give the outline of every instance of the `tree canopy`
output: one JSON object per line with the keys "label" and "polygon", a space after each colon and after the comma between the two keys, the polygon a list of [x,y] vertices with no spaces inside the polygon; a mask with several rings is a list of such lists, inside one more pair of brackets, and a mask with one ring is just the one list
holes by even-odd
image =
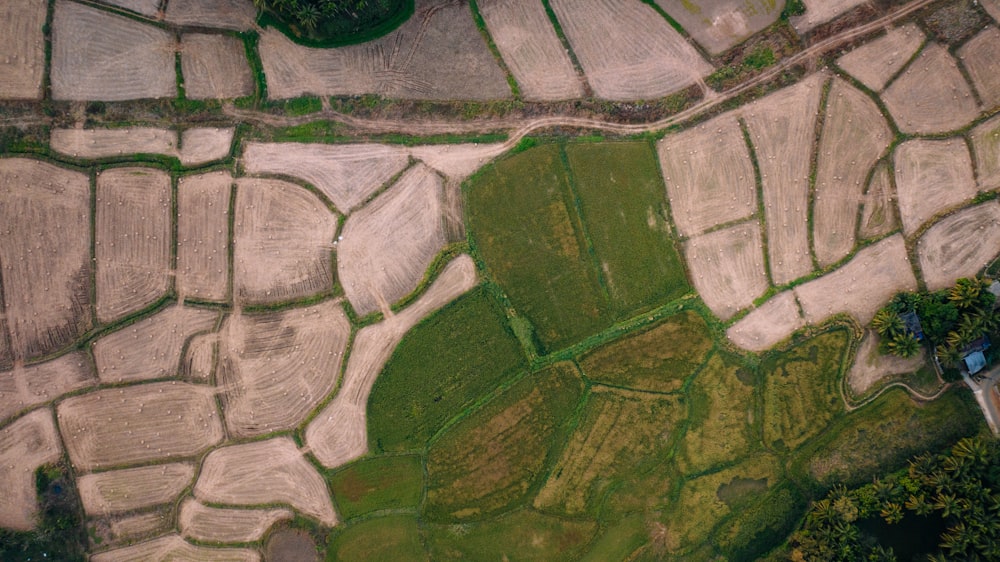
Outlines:
{"label": "tree canopy", "polygon": [[333,45],[346,44],[367,40],[391,31],[409,16],[413,9],[413,0],[254,0],[257,7],[276,21],[296,38]]}

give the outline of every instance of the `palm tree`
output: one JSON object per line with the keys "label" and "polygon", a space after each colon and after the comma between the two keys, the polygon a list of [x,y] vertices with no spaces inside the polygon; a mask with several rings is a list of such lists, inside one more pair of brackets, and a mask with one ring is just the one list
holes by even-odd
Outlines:
{"label": "palm tree", "polygon": [[950,345],[946,345],[942,344],[937,346],[936,351],[938,359],[944,367],[956,367],[962,359],[962,355],[958,348]]}
{"label": "palm tree", "polygon": [[960,512],[960,504],[955,494],[945,493],[940,493],[935,497],[934,507],[942,512],[942,517],[949,517]]}
{"label": "palm tree", "polygon": [[887,502],[880,511],[880,516],[889,524],[895,524],[901,521],[903,517],[902,507],[898,503],[892,502]]}
{"label": "palm tree", "polygon": [[927,501],[924,494],[920,493],[919,495],[910,495],[908,500],[904,503],[906,508],[921,516],[930,514],[933,510],[933,506]]}
{"label": "palm tree", "polygon": [[957,305],[960,309],[967,309],[976,305],[982,289],[982,281],[977,278],[972,279],[966,278],[961,278],[956,281],[956,285],[949,290],[948,298]]}
{"label": "palm tree", "polygon": [[909,333],[901,333],[895,335],[887,345],[887,347],[891,353],[900,357],[907,358],[915,356],[920,350],[920,346],[919,342],[913,334]]}
{"label": "palm tree", "polygon": [[880,336],[884,338],[891,338],[903,332],[905,327],[903,322],[898,313],[888,308],[883,308],[878,311],[873,318],[871,325]]}
{"label": "palm tree", "polygon": [[314,30],[319,20],[320,14],[319,10],[312,2],[303,2],[298,8],[295,14],[296,19],[305,27],[310,30]]}

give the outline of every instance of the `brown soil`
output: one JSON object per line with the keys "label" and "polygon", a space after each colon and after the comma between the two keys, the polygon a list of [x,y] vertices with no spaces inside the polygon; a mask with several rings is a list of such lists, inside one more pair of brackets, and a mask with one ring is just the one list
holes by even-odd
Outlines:
{"label": "brown soil", "polygon": [[27,414],[0,430],[0,526],[8,529],[26,531],[35,528],[38,509],[35,482],[35,471],[44,464],[57,462],[63,454],[50,408],[42,408]]}
{"label": "brown soil", "polygon": [[235,98],[254,94],[254,79],[247,61],[243,42],[239,38],[224,35],[206,34],[184,34],[181,39],[181,70],[183,75],[185,95],[188,99]]}
{"label": "brown soil", "polygon": [[905,142],[897,147],[894,159],[895,165],[895,178],[900,213],[904,232],[909,236],[934,215],[945,211],[975,196],[976,190],[971,161],[966,143],[959,139],[942,140],[913,140]]}
{"label": "brown soil", "polygon": [[256,15],[256,8],[251,0],[166,0],[165,21],[172,24],[228,29],[240,31],[246,31],[253,28]]}
{"label": "brown soil", "polygon": [[38,405],[56,399],[61,395],[97,384],[97,378],[91,363],[83,352],[73,352],[43,363],[15,368],[11,371],[0,372],[0,425],[14,415]]}
{"label": "brown soil", "polygon": [[769,349],[787,338],[795,331],[803,327],[805,322],[800,313],[793,291],[786,291],[779,294],[751,312],[728,329],[726,333],[730,341],[744,349],[759,352]]}
{"label": "brown soil", "polygon": [[943,46],[930,42],[918,57],[883,93],[882,98],[900,130],[905,133],[937,133],[958,129],[973,120],[979,112],[976,102],[955,61]]}
{"label": "brown soil", "polygon": [[261,558],[259,553],[255,550],[243,548],[223,548],[196,546],[185,541],[178,535],[172,534],[137,544],[113,550],[93,554],[89,559],[93,562],[146,562],[151,560],[164,561],[181,560],[203,562],[259,562]]}
{"label": "brown soil", "polygon": [[227,128],[193,128],[185,130],[181,135],[181,147],[178,156],[182,164],[189,167],[204,164],[212,161],[225,159],[229,155],[235,130],[232,126]]}
{"label": "brown soil", "polygon": [[877,165],[863,199],[859,233],[861,239],[869,239],[885,235],[898,228],[894,199],[894,192],[891,182],[891,173],[887,162],[883,161]]}
{"label": "brown soil", "polygon": [[951,287],[958,278],[974,276],[1000,253],[1000,205],[994,200],[956,212],[930,227],[919,240],[917,248],[922,275],[930,291]]}
{"label": "brown soil", "polygon": [[657,4],[666,12],[676,19],[691,36],[711,54],[718,55],[772,24],[780,17],[783,3],[766,0],[754,0],[750,1],[736,0],[657,0]]}
{"label": "brown soil", "polygon": [[41,99],[43,94],[41,87],[44,71],[44,60],[45,48],[43,30],[47,9],[47,3],[39,0],[9,0],[0,5],[0,99]]}
{"label": "brown soil", "polygon": [[154,535],[162,534],[168,529],[172,529],[172,522],[168,522],[164,514],[159,511],[115,517],[110,520],[109,529],[114,541],[118,543],[130,542],[134,539]]}
{"label": "brown soil", "polygon": [[186,463],[174,463],[82,475],[77,480],[77,484],[84,509],[88,515],[107,515],[113,513],[124,512],[172,502],[191,484],[195,474],[195,465]]}
{"label": "brown soil", "polygon": [[210,383],[219,346],[218,335],[213,333],[194,336],[189,342],[181,367],[181,375],[190,382],[203,383]]}
{"label": "brown soil", "polygon": [[283,530],[271,536],[267,543],[264,556],[265,562],[320,562],[315,543],[307,534],[300,531],[288,530]]}
{"label": "brown soil", "polygon": [[81,128],[63,129],[54,129],[51,133],[50,143],[53,150],[77,158],[93,159],[131,154],[157,154],[172,155],[176,153],[177,135],[174,131],[159,128],[131,127],[129,128],[85,129]]}
{"label": "brown soil", "polygon": [[879,336],[871,330],[867,330],[861,342],[854,361],[847,374],[847,380],[854,395],[861,395],[884,378],[917,371],[926,361],[925,352],[922,347],[917,355],[908,359],[892,355],[883,355],[878,350]]}
{"label": "brown soil", "polygon": [[911,58],[926,38],[917,26],[913,24],[890,28],[884,36],[868,42],[837,59],[837,65],[874,91],[881,91],[887,83]]}
{"label": "brown soil", "polygon": [[475,144],[457,144],[423,145],[411,147],[409,151],[411,156],[422,161],[454,182],[461,182],[495,158],[508,151],[510,147],[507,143],[497,144]]}
{"label": "brown soil", "polygon": [[97,0],[98,2],[122,8],[151,18],[157,16],[160,4],[160,0]]}
{"label": "brown soil", "polygon": [[866,2],[866,0],[802,0],[806,7],[806,11],[804,15],[792,17],[790,20],[796,31],[802,34],[820,25],[830,21],[860,5]]}
{"label": "brown soil", "polygon": [[270,527],[279,521],[292,519],[295,515],[291,510],[282,508],[261,510],[251,509],[223,509],[206,506],[195,500],[189,499],[182,503],[178,519],[179,527],[183,536],[200,541],[215,543],[246,543],[259,541]]}
{"label": "brown soil", "polygon": [[1000,74],[997,70],[996,64],[1000,57],[1000,31],[995,27],[989,27],[978,34],[964,45],[958,52],[959,57],[968,71],[974,86],[981,100],[984,110],[991,110],[1000,104]]}
{"label": "brown soil", "polygon": [[232,177],[226,170],[206,174],[182,177],[178,180],[177,197],[177,251],[176,288],[179,300],[186,298],[199,300],[220,301],[226,300],[229,294],[228,279],[229,211]]}
{"label": "brown soil", "polygon": [[694,237],[685,243],[685,253],[693,284],[708,307],[722,320],[730,319],[737,311],[752,305],[753,301],[767,290],[768,286],[763,260],[763,249],[759,225],[754,220]]}
{"label": "brown soil", "polygon": [[994,117],[973,129],[969,136],[975,156],[977,181],[980,189],[986,191],[1000,188],[1000,117]]}

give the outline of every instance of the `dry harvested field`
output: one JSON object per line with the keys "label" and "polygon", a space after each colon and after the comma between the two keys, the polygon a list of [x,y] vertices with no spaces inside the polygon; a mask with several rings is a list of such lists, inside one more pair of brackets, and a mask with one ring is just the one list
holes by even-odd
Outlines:
{"label": "dry harvested field", "polygon": [[693,284],[706,304],[720,319],[727,320],[738,311],[751,305],[753,301],[767,290],[768,284],[765,271],[762,242],[759,226],[754,220],[691,238],[683,245]]}
{"label": "dry harvested field", "polygon": [[490,161],[507,151],[508,147],[501,143],[491,144],[475,144],[454,144],[424,145],[412,147],[409,151],[411,156],[423,162],[455,182],[461,182]]}
{"label": "dry harvested field", "polygon": [[251,0],[166,0],[165,21],[175,25],[187,25],[243,31],[251,29],[256,18],[256,9]]}
{"label": "dry harvested field", "polygon": [[139,509],[172,502],[191,484],[195,474],[194,464],[180,463],[165,464],[82,475],[77,480],[77,486],[84,509],[90,515],[105,515]]}
{"label": "dry harvested field", "polygon": [[98,2],[122,8],[137,13],[144,15],[151,18],[156,17],[160,4],[160,0],[97,0]]}
{"label": "dry harvested field", "polygon": [[976,168],[976,175],[980,190],[992,190],[1000,188],[1000,117],[995,117],[977,126],[971,131],[970,136],[973,151],[975,156]]}
{"label": "dry harvested field", "polygon": [[185,298],[214,301],[226,300],[229,292],[228,284],[229,208],[233,179],[227,170],[205,174],[181,177],[178,182],[177,195],[177,248],[176,289],[180,301]]}
{"label": "dry harvested field", "polygon": [[170,285],[169,279],[171,238],[171,178],[166,172],[149,168],[113,168],[100,173],[97,177],[97,187],[95,217],[96,253],[96,311],[99,322],[108,322],[148,306],[166,293]]}
{"label": "dry harvested field", "polygon": [[921,225],[934,216],[975,196],[977,191],[974,179],[971,160],[966,143],[962,139],[954,138],[945,140],[913,140],[905,142],[897,147],[894,159],[895,167],[895,181],[900,214],[904,232],[909,236],[918,230]]}
{"label": "dry harvested field", "polygon": [[194,491],[195,497],[203,501],[234,505],[286,504],[330,527],[335,525],[337,520],[325,481],[309,461],[304,458],[291,438],[284,437],[269,440],[225,447],[213,451],[206,457]]}
{"label": "dry harvested field", "polygon": [[227,427],[232,435],[242,437],[254,436],[296,427],[335,387],[351,327],[338,299],[307,307],[252,315],[236,314],[229,317],[220,335],[219,366],[217,377]]}
{"label": "dry harvested field", "polygon": [[110,530],[116,542],[126,542],[139,537],[145,537],[166,532],[168,528],[172,529],[172,522],[168,522],[164,514],[159,511],[135,514],[110,518],[109,524]]}
{"label": "dry harvested field", "polygon": [[38,511],[35,481],[35,471],[44,464],[57,462],[62,457],[62,449],[50,408],[41,408],[23,416],[0,430],[0,527],[16,530],[29,530],[35,527],[35,517]]}
{"label": "dry harvested field", "polygon": [[837,65],[871,89],[877,92],[882,90],[890,79],[912,58],[925,39],[923,32],[914,24],[908,24],[898,27],[890,28],[885,35],[868,42],[837,59]]}
{"label": "dry harvested field", "polygon": [[463,254],[450,262],[426,291],[412,304],[397,314],[390,314],[382,322],[362,328],[355,337],[341,388],[332,401],[314,419],[305,430],[305,441],[311,452],[326,467],[337,467],[363,455],[368,451],[366,407],[369,395],[376,378],[404,335],[421,320],[473,288],[477,283],[476,267],[471,257]]}
{"label": "dry harvested field", "polygon": [[876,311],[898,292],[917,290],[916,280],[908,260],[903,237],[897,234],[861,250],[842,267],[824,276],[799,286],[794,289],[807,322],[815,325],[835,314],[843,312],[851,314],[862,324],[870,322]]}
{"label": "dry harvested field", "polygon": [[43,0],[8,0],[0,4],[0,99],[40,99],[43,95],[41,87],[44,72],[45,52],[43,29],[47,12],[47,3]]}
{"label": "dry harvested field", "polygon": [[193,545],[185,541],[179,535],[168,535],[159,538],[118,549],[103,552],[91,555],[90,560],[94,562],[171,562],[175,561],[196,562],[258,562],[262,559],[256,550],[236,548],[212,548]]}
{"label": "dry harvested field", "polygon": [[218,334],[213,333],[197,335],[191,338],[182,361],[180,371],[180,375],[191,382],[206,383],[211,382],[218,346]]}
{"label": "dry harvested field", "polygon": [[128,128],[105,128],[89,129],[77,128],[52,130],[50,140],[52,150],[74,157],[90,159],[121,156],[128,154],[158,154],[171,155],[175,154],[177,145],[177,135],[175,131],[158,128],[132,127]]}
{"label": "dry harvested field", "polygon": [[834,81],[829,93],[826,113],[818,150],[813,213],[813,234],[815,255],[821,267],[828,267],[846,256],[854,249],[859,207],[865,190],[865,182],[872,167],[892,140],[892,133],[875,103],[865,94],[838,78]]}
{"label": "dry harvested field", "polygon": [[175,64],[176,42],[172,34],[160,29],[128,18],[64,0],[56,0],[53,21],[51,77],[52,97],[58,100],[98,100],[113,101],[133,99],[173,97],[177,95]]}
{"label": "dry harvested field", "polygon": [[288,143],[250,143],[246,145],[241,163],[248,174],[279,174],[303,179],[326,195],[337,209],[346,214],[361,204],[407,166],[408,157],[404,149],[392,146],[371,144],[345,144],[339,145]]}
{"label": "dry harvested field", "polygon": [[958,55],[968,72],[985,110],[990,110],[1000,104],[1000,74],[997,70],[997,62],[1000,58],[1000,31],[995,27],[988,27],[969,41],[958,51]]}
{"label": "dry harvested field", "polygon": [[751,159],[736,116],[730,113],[679,133],[667,136],[658,143],[658,151],[674,221],[682,237],[696,235],[714,226],[751,216],[757,211],[755,179]]}
{"label": "dry harvested field", "polygon": [[198,165],[217,160],[225,159],[229,155],[235,131],[233,127],[227,128],[193,128],[183,131],[181,135],[181,145],[178,155],[182,164],[186,166]]}
{"label": "dry harvested field", "polygon": [[90,188],[87,176],[33,160],[10,158],[0,160],[0,263],[7,326],[10,330],[11,352],[15,359],[31,358],[52,352],[67,344],[91,326],[90,295]]}
{"label": "dry harvested field", "polygon": [[442,212],[443,182],[433,170],[423,165],[416,165],[408,170],[391,188],[348,218],[343,229],[337,257],[338,275],[347,297],[355,311],[361,316],[377,311],[387,312],[391,305],[417,288],[433,258],[442,249],[446,242]]}
{"label": "dry harvested field", "polygon": [[333,49],[314,49],[297,45],[272,27],[261,32],[259,50],[267,80],[268,97],[279,99],[297,97],[303,94],[328,95],[356,95],[372,93],[391,98],[459,100],[483,100],[509,98],[512,93],[504,75],[474,23],[468,3],[458,0],[417,0],[415,14],[397,30],[372,42]]}
{"label": "dry harvested field", "polygon": [[946,217],[929,228],[919,240],[917,248],[922,275],[930,291],[951,287],[958,278],[974,276],[1000,253],[1000,206],[995,199],[977,206],[964,209]]}
{"label": "dry harvested field", "polygon": [[988,14],[995,20],[1000,21],[1000,0],[982,0],[981,4]]}
{"label": "dry harvested field", "polygon": [[772,298],[737,322],[726,331],[729,340],[744,349],[760,352],[771,348],[805,325],[793,292],[785,291]]}
{"label": "dry harvested field", "polygon": [[181,505],[178,521],[182,535],[200,541],[215,543],[244,543],[259,541],[270,527],[279,521],[290,520],[295,516],[291,510],[282,508],[268,509],[227,509],[208,507],[193,499],[187,499]]}
{"label": "dry harvested field", "polygon": [[658,5],[680,23],[693,39],[713,55],[720,54],[773,23],[780,17],[784,3],[768,0],[656,0]]}
{"label": "dry harvested field", "polygon": [[70,457],[78,470],[90,470],[162,459],[192,456],[222,441],[223,433],[214,398],[214,388],[179,382],[162,382],[101,390],[63,400],[57,407],[58,419]]}
{"label": "dry harvested field", "polygon": [[194,333],[210,331],[216,324],[219,317],[219,311],[173,305],[151,316],[99,339],[93,345],[93,353],[101,383],[133,382],[174,376],[178,375],[182,350],[185,343]]}
{"label": "dry harvested field", "polygon": [[791,17],[790,21],[797,32],[801,34],[807,32],[821,24],[828,22],[858,6],[864,4],[866,0],[802,0],[806,7],[806,11],[804,15]]}
{"label": "dry harvested field", "polygon": [[877,334],[867,329],[856,354],[854,361],[846,376],[853,393],[857,395],[861,395],[883,378],[914,372],[924,366],[926,359],[923,347],[916,356],[909,358],[904,358],[889,354],[883,354],[878,351],[879,338]]}
{"label": "dry harvested field", "polygon": [[900,130],[905,133],[937,133],[958,129],[973,120],[979,112],[976,102],[969,87],[954,60],[944,47],[936,43],[929,43],[912,64],[882,93],[882,98]]}
{"label": "dry harvested field", "polygon": [[895,209],[893,201],[894,195],[891,173],[887,162],[883,161],[877,165],[862,201],[862,213],[859,228],[859,234],[862,239],[873,238],[887,234],[898,227]]}
{"label": "dry harvested field", "polygon": [[546,101],[583,98],[584,94],[583,80],[577,73],[569,56],[555,32],[542,3],[534,0],[481,0],[478,4],[479,10],[501,55],[516,80],[525,99]]}
{"label": "dry harvested field", "polygon": [[306,297],[331,290],[333,282],[331,257],[338,218],[314,195],[304,188],[281,180],[241,178],[237,180],[234,252],[234,295],[239,303],[270,303]]}
{"label": "dry harvested field", "polygon": [[98,384],[91,362],[83,352],[73,352],[43,363],[22,367],[15,367],[12,371],[0,372],[0,425],[15,414],[56,398],[63,394]]}
{"label": "dry harvested field", "polygon": [[551,6],[597,97],[610,100],[630,100],[659,98],[699,82],[713,70],[700,54],[651,7],[637,0],[551,0]]}
{"label": "dry harvested field", "polygon": [[826,74],[816,74],[809,78],[745,106],[742,111],[750,138],[754,146],[761,177],[769,262],[773,282],[777,285],[786,284],[813,271],[809,249],[808,228],[809,185],[810,164],[814,145],[815,127],[823,85],[826,80]]}
{"label": "dry harvested field", "polygon": [[239,38],[225,35],[211,34],[184,34],[181,39],[180,49],[181,55],[181,69],[184,81],[185,96],[190,99],[235,98],[253,94],[254,90],[254,80],[247,60],[243,42]]}

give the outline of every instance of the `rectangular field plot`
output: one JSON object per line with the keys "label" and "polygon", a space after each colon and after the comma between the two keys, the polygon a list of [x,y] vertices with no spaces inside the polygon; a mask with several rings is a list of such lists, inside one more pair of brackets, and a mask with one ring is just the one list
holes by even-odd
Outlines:
{"label": "rectangular field plot", "polygon": [[206,174],[182,177],[178,182],[177,203],[177,254],[176,287],[179,301],[187,297],[196,300],[223,301],[228,295],[230,199],[233,179],[228,172],[215,172]]}
{"label": "rectangular field plot", "polygon": [[838,65],[873,91],[881,91],[892,76],[910,60],[925,39],[923,32],[916,25],[908,24],[903,26],[889,29],[885,35],[868,42],[840,57],[837,61]]}
{"label": "rectangular field plot", "polygon": [[254,79],[247,61],[243,43],[239,38],[224,35],[204,34],[185,34],[181,40],[181,68],[184,80],[185,97],[192,99],[223,98],[234,98],[254,94]]}
{"label": "rectangular field plot", "polygon": [[288,508],[260,509],[229,509],[209,507],[194,500],[185,500],[181,505],[178,522],[183,535],[199,541],[222,543],[238,543],[259,541],[277,521],[290,520],[295,516]]}
{"label": "rectangular field plot", "polygon": [[883,160],[877,164],[873,172],[866,192],[862,200],[862,210],[859,227],[859,235],[862,240],[869,239],[888,234],[899,227],[895,206],[893,201],[895,192],[892,185],[891,171],[887,162]]}
{"label": "rectangular field plot", "polygon": [[762,295],[768,288],[760,229],[755,220],[697,236],[688,240],[685,246],[685,252],[693,283],[699,294],[713,313],[723,320],[729,319],[739,310],[750,306],[756,298]]}
{"label": "rectangular field plot", "polygon": [[128,546],[95,554],[89,559],[95,562],[142,562],[152,560],[181,560],[201,562],[260,562],[260,555],[256,550],[245,548],[217,548],[193,545],[175,534],[169,535]]}
{"label": "rectangular field plot", "polygon": [[917,248],[922,275],[930,291],[951,287],[958,278],[974,276],[1000,253],[1000,207],[995,200],[956,212],[930,227],[919,240]]}
{"label": "rectangular field plot", "polygon": [[41,85],[44,72],[45,50],[43,27],[46,18],[47,2],[40,0],[9,0],[0,4],[0,99],[38,99],[42,97]]}
{"label": "rectangular field plot", "polygon": [[470,524],[467,532],[456,534],[454,525],[427,525],[424,535],[431,560],[439,561],[496,560],[576,560],[598,530],[597,523],[587,520],[574,520],[545,514],[529,509],[521,509],[494,520]]}
{"label": "rectangular field plot", "polygon": [[744,39],[765,28],[776,21],[781,14],[783,3],[768,0],[656,0],[657,5],[679,22],[692,38],[713,55],[718,55],[739,43]]}
{"label": "rectangular field plot", "polygon": [[773,346],[804,326],[805,322],[801,314],[793,291],[785,291],[772,298],[762,305],[758,307],[732,325],[727,331],[727,337],[735,344],[745,349],[756,351],[763,351]]}
{"label": "rectangular field plot", "polygon": [[396,509],[417,508],[421,501],[424,485],[423,459],[417,455],[395,455],[375,457],[361,460],[344,467],[329,478],[330,486],[342,517],[346,520],[384,509]]}
{"label": "rectangular field plot", "polygon": [[56,398],[63,394],[95,385],[97,381],[92,364],[88,357],[83,352],[72,352],[46,362],[22,367],[6,372],[0,372],[0,424],[16,413]]}
{"label": "rectangular field plot", "polygon": [[37,525],[38,507],[35,472],[41,465],[58,462],[62,455],[62,449],[50,408],[40,408],[18,419],[0,430],[0,526],[9,529],[28,531]]}
{"label": "rectangular field plot", "polygon": [[975,158],[977,180],[980,191],[993,190],[1000,188],[1000,117],[993,117],[973,129],[969,134]]}
{"label": "rectangular field plot", "polygon": [[145,127],[126,127],[124,128],[102,128],[84,129],[72,128],[52,130],[50,139],[51,149],[69,156],[92,159],[121,156],[128,154],[155,154],[172,155],[177,151],[177,132],[168,129]]}
{"label": "rectangular field plot", "polygon": [[897,147],[894,159],[898,202],[904,233],[911,235],[936,214],[941,213],[976,195],[977,190],[973,174],[971,159],[966,145],[961,139],[943,140],[913,140],[905,142]]}
{"label": "rectangular field plot", "polygon": [[243,31],[251,29],[254,25],[256,17],[256,9],[251,0],[167,0],[164,20],[172,24],[182,26],[196,26]]}
{"label": "rectangular field plot", "polygon": [[88,474],[79,477],[77,484],[84,509],[88,515],[106,515],[111,513],[130,511],[156,505],[172,502],[191,484],[195,474],[194,464],[178,463],[167,464]]}
{"label": "rectangular field plot", "polygon": [[1000,31],[995,27],[988,27],[965,44],[958,52],[958,56],[962,60],[970,75],[974,86],[982,101],[983,109],[989,110],[1000,104],[1000,75],[997,71],[996,62],[1000,56]]}

